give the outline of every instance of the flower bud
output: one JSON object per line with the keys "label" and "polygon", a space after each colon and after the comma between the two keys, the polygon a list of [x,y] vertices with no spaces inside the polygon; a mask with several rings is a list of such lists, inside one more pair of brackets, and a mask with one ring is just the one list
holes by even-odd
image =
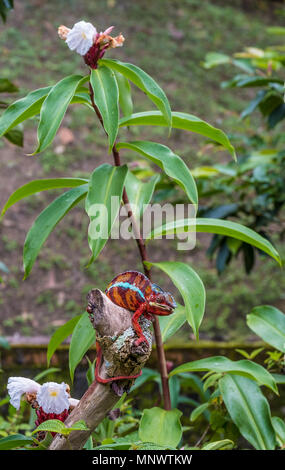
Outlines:
{"label": "flower bud", "polygon": [[61,39],[66,40],[67,38],[67,36],[70,31],[70,29],[63,25],[59,26],[58,30],[58,34],[60,38]]}

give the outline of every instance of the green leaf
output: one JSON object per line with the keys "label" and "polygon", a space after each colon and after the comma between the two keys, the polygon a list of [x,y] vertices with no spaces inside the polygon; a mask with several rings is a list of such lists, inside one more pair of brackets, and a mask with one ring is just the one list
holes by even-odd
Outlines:
{"label": "green leaf", "polygon": [[92,384],[95,378],[95,371],[96,357],[93,362],[90,361],[87,355],[86,357],[88,364],[88,369],[86,373],[86,377],[88,385],[89,386]]}
{"label": "green leaf", "polygon": [[266,32],[269,34],[284,35],[285,35],[285,27],[281,26],[271,26],[266,28]]}
{"label": "green leaf", "polygon": [[0,450],[7,450],[14,449],[19,447],[23,447],[31,444],[35,441],[31,438],[21,434],[11,434],[10,436],[4,437],[0,439]]}
{"label": "green leaf", "polygon": [[[94,112],[95,112],[93,107],[92,104],[90,96],[88,95],[84,92],[80,93],[77,91],[75,95],[73,97],[70,103],[71,104],[83,104],[85,105]],[[87,92],[87,89],[86,90]]]}
{"label": "green leaf", "polygon": [[190,421],[194,422],[200,415],[204,413],[204,412],[210,405],[211,404],[207,402],[202,404],[193,410],[190,416]]}
{"label": "green leaf", "polygon": [[104,127],[109,139],[109,151],[111,150],[115,142],[118,133],[119,111],[118,100],[119,102],[119,92],[116,78],[113,71],[104,66],[100,66],[99,68],[91,70],[90,81],[94,94],[94,101],[100,112],[103,120]]}
{"label": "green leaf", "polygon": [[199,218],[193,219],[182,219],[168,223],[156,228],[146,236],[146,240],[158,238],[164,235],[171,234],[180,233],[185,231],[192,232],[215,233],[216,234],[223,235],[237,239],[249,244],[263,251],[276,260],[280,265],[282,264],[280,255],[270,242],[248,227],[242,225],[231,221],[225,220],[206,218]]}
{"label": "green leaf", "polygon": [[135,450],[147,450],[145,451],[151,450],[149,451],[154,450],[174,450],[176,449],[172,447],[168,445],[169,446],[165,446],[156,444],[150,442],[146,442],[142,443],[138,442],[137,443],[133,443],[135,446]]}
{"label": "green leaf", "polygon": [[284,447],[285,443],[285,421],[278,417],[273,417],[272,419],[272,423],[276,434],[276,438],[279,446],[282,447]]}
{"label": "green leaf", "polygon": [[167,98],[164,92],[154,80],[148,74],[138,67],[134,65],[129,63],[125,63],[118,60],[104,59],[100,60],[100,64],[104,65],[120,73],[133,83],[144,92],[157,107],[161,112],[165,120],[165,125],[171,128],[172,122],[171,109]]}
{"label": "green leaf", "polygon": [[132,386],[131,391],[133,391],[140,387],[141,386],[146,382],[150,380],[158,379],[160,378],[160,374],[156,371],[152,369],[147,368],[143,368],[142,371],[142,375],[138,377],[135,381],[134,385]]}
{"label": "green leaf", "polygon": [[180,442],[182,435],[182,427],[180,421],[180,419],[182,412],[176,409],[169,411],[164,410],[155,406],[154,408],[144,410],[139,426],[139,438],[144,442],[149,442],[164,446],[176,447]]}
{"label": "green leaf", "polygon": [[18,87],[12,83],[9,79],[5,78],[0,78],[0,93],[13,93],[19,91]]}
{"label": "green leaf", "polygon": [[254,76],[241,75],[237,76],[232,80],[228,82],[223,82],[222,86],[225,88],[234,87],[240,87],[238,88],[248,87],[265,86],[270,84],[272,83],[276,83],[283,84],[284,80],[274,77],[268,77]]}
{"label": "green leaf", "polygon": [[[209,138],[218,143],[228,150],[232,156],[236,159],[235,150],[225,133],[221,130],[198,118],[197,116],[186,113],[178,112],[172,112],[172,127],[178,129],[194,132]],[[119,124],[120,126],[143,125],[154,125],[165,126],[167,125],[162,114],[156,111],[150,111],[133,114],[132,116],[126,117],[121,119]]]}
{"label": "green leaf", "polygon": [[255,307],[247,317],[247,324],[252,331],[263,339],[267,343],[271,345],[275,348],[285,353],[285,315],[281,311],[274,307],[265,305],[266,306]]}
{"label": "green leaf", "polygon": [[161,334],[163,343],[165,342],[180,329],[187,320],[186,315],[185,307],[181,305],[178,305],[177,307],[171,315],[167,316],[160,316],[159,318],[159,322],[161,330]]}
{"label": "green leaf", "polygon": [[276,444],[275,433],[272,425],[269,406],[268,402],[261,392],[258,385],[253,381],[245,377],[237,375],[225,375],[219,382],[220,390],[227,409],[233,421],[245,439],[249,441],[257,450],[273,450]]}
{"label": "green leaf", "polygon": [[155,175],[146,182],[141,181],[134,175],[129,171],[126,178],[125,183],[126,190],[130,204],[132,204],[132,211],[135,218],[139,220],[143,213],[146,208],[144,206],[150,203],[153,195],[154,190],[159,178],[159,175]]}
{"label": "green leaf", "polygon": [[25,97],[12,103],[4,112],[0,119],[0,137],[2,136],[12,128],[29,118],[34,116],[39,113],[43,102],[50,91],[53,87],[43,87],[45,88],[38,89],[30,93]]}
{"label": "green leaf", "polygon": [[0,5],[0,16],[1,16],[4,23],[6,22],[8,11],[14,8],[13,7],[14,0],[1,0]]}
{"label": "green leaf", "polygon": [[39,381],[48,375],[51,374],[55,373],[61,370],[60,368],[51,367],[37,374],[33,379],[33,380],[37,382]]}
{"label": "green leaf", "polygon": [[220,173],[219,170],[213,167],[199,166],[201,167],[197,167],[192,170],[191,171],[193,177],[196,178],[209,178],[217,176]]}
{"label": "green leaf", "polygon": [[233,448],[234,444],[234,442],[228,439],[223,439],[225,440],[216,441],[208,443],[203,446],[201,450],[229,450]]}
{"label": "green leaf", "polygon": [[212,373],[212,370],[210,373],[210,376],[208,376],[204,383],[203,388],[205,391],[209,389],[211,387],[215,385],[218,380],[222,375],[221,373]]}
{"label": "green leaf", "polygon": [[56,432],[57,433],[64,434],[66,429],[67,429],[66,425],[61,421],[57,419],[51,419],[41,423],[32,433],[33,434],[34,434],[40,431]]}
{"label": "green leaf", "polygon": [[273,376],[275,380],[278,385],[285,385],[285,375],[273,373],[272,376]]}
{"label": "green leaf", "polygon": [[89,317],[87,311],[83,314],[82,314],[73,331],[69,351],[69,365],[71,380],[73,381],[75,369],[87,351],[94,342],[95,340],[95,331],[90,322]]}
{"label": "green leaf", "polygon": [[212,52],[210,52],[206,54],[205,61],[203,64],[203,65],[206,69],[210,69],[211,68],[222,64],[226,64],[231,63],[232,60],[230,56],[220,53]]}
{"label": "green leaf", "polygon": [[214,356],[212,357],[206,358],[183,364],[172,370],[169,376],[184,372],[203,371],[209,371],[219,373],[238,374],[249,378],[256,381],[260,385],[265,385],[278,395],[278,390],[274,379],[268,371],[260,365],[249,360],[233,361],[223,356]]}
{"label": "green leaf", "polygon": [[93,439],[91,434],[88,439],[85,444],[84,443],[83,449],[90,450],[94,449],[93,448]]}
{"label": "green leaf", "polygon": [[66,77],[53,86],[42,105],[40,115],[40,120],[38,128],[38,146],[33,155],[41,152],[47,148],[54,138],[69,105],[76,92],[77,87],[81,85],[86,79],[79,75],[73,75]]}
{"label": "green leaf", "polygon": [[86,212],[90,218],[90,223],[88,233],[88,239],[90,248],[93,253],[88,265],[90,265],[97,257],[105,245],[109,237],[112,228],[117,216],[120,206],[115,207],[114,201],[112,205],[112,198],[116,198],[119,203],[121,202],[124,185],[128,170],[126,165],[118,167],[106,164],[103,164],[94,170],[89,181],[89,187],[85,205]]}
{"label": "green leaf", "polygon": [[93,450],[129,450],[130,446],[134,443],[131,441],[117,442],[113,442],[113,440],[111,443],[104,445],[97,446],[92,449]]}
{"label": "green leaf", "polygon": [[131,142],[119,142],[116,149],[125,148],[136,151],[156,164],[171,178],[184,190],[189,198],[194,204],[198,204],[198,195],[196,185],[192,175],[186,164],[179,156],[175,154],[166,146],[158,143],[147,141],[135,141]]}
{"label": "green leaf", "polygon": [[180,398],[180,381],[179,377],[175,376],[170,378],[168,383],[169,385],[169,389],[171,401],[171,406],[172,408],[176,408],[178,405]]}
{"label": "green leaf", "polygon": [[47,354],[47,362],[49,366],[50,360],[51,358],[58,347],[69,335],[71,335],[74,329],[81,317],[81,315],[77,315],[77,316],[72,318],[66,323],[58,328],[53,335],[52,335],[48,345]]}
{"label": "green leaf", "polygon": [[[37,441],[37,447],[33,447],[32,451],[33,450],[48,450],[49,447],[53,439],[53,437],[51,433],[49,432],[48,431],[45,435],[44,439],[40,441]],[[33,421],[31,422],[31,426],[33,426],[36,418],[36,415],[34,410],[31,411],[34,412],[35,416],[33,417]],[[34,413],[31,413],[31,417],[32,415]]]}
{"label": "green leaf", "polygon": [[9,208],[17,202],[22,199],[36,193],[47,190],[58,188],[67,188],[76,187],[88,183],[88,180],[80,178],[52,178],[46,179],[34,180],[24,185],[19,188],[11,195],[6,203],[3,208],[1,214],[1,218]]}
{"label": "green leaf", "polygon": [[186,318],[193,330],[197,339],[198,337],[198,331],[204,314],[205,304],[205,289],[202,281],[196,272],[189,266],[181,262],[162,262],[158,263],[148,263],[148,265],[154,266],[165,272],[170,278],[181,294],[184,301]]}
{"label": "green leaf", "polygon": [[114,71],[117,82],[119,91],[119,103],[124,116],[128,116],[132,114],[133,110],[133,105],[131,93],[131,89],[129,81],[125,76],[120,73],[116,71]]}
{"label": "green leaf", "polygon": [[86,424],[84,420],[79,420],[77,421],[69,427],[70,431],[79,430],[86,431],[90,430],[89,429]]}
{"label": "green leaf", "polygon": [[267,93],[267,90],[259,90],[256,96],[242,112],[241,114],[241,118],[243,119],[252,113],[258,106],[263,100]]}
{"label": "green leaf", "polygon": [[17,129],[11,129],[11,130],[4,134],[4,137],[13,144],[19,146],[19,147],[23,147],[23,133],[21,130]]}
{"label": "green leaf", "polygon": [[24,246],[23,255],[24,266],[25,274],[24,279],[26,279],[30,272],[40,250],[49,235],[55,227],[66,214],[68,212],[86,195],[88,189],[88,185],[82,185],[66,192],[54,200],[49,206],[45,208],[37,218],[27,234]]}

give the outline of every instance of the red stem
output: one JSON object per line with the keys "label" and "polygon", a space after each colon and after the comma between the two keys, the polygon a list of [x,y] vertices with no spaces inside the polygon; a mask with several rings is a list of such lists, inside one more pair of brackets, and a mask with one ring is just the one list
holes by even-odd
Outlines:
{"label": "red stem", "polygon": [[[161,377],[164,407],[167,411],[171,409],[171,403],[166,362],[160,327],[158,318],[154,315],[154,319],[153,323],[159,367]],[[128,216],[132,222],[132,226],[142,262],[145,275],[151,280],[151,274],[150,269],[146,266],[145,262],[148,261],[148,257],[146,247],[132,212],[129,205],[129,201],[125,187],[123,190],[123,201],[128,209]],[[104,130],[103,120],[99,110],[95,103],[93,90],[90,81],[89,84],[90,96],[92,105],[101,124]],[[112,150],[115,166],[121,166],[120,156],[115,143]]]}

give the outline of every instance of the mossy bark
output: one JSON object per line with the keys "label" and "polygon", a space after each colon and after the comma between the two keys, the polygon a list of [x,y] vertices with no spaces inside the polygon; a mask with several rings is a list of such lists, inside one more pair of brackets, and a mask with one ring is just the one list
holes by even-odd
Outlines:
{"label": "mossy bark", "polygon": [[[88,302],[90,319],[96,331],[97,339],[102,349],[104,361],[100,371],[100,376],[104,379],[121,375],[133,376],[140,372],[151,353],[151,336],[150,328],[151,322],[143,318],[140,323],[144,333],[148,340],[148,344],[135,345],[136,335],[132,327],[132,313],[114,304],[97,288],[88,293]],[[67,439],[57,434],[50,446],[50,450],[82,449],[86,441],[93,431],[107,415],[117,402],[121,393],[130,389],[134,380],[123,380],[102,384],[95,380],[85,393],[65,422],[66,426],[70,426],[79,420],[84,420],[89,431],[72,431]]]}

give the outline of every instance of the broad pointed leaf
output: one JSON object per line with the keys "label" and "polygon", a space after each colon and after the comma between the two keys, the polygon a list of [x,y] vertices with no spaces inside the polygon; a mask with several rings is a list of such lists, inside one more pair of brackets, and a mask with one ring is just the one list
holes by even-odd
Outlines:
{"label": "broad pointed leaf", "polygon": [[6,437],[0,438],[0,450],[8,450],[17,448],[22,447],[33,444],[33,439],[22,434],[12,434]]}
{"label": "broad pointed leaf", "polygon": [[150,442],[161,445],[166,446],[176,447],[179,443],[182,436],[182,427],[180,422],[180,418],[183,412],[175,409],[169,411],[156,407],[149,409],[145,409],[141,418],[139,428],[139,437],[144,442]]}
{"label": "broad pointed leaf", "polygon": [[131,142],[120,142],[116,145],[118,149],[125,148],[136,151],[152,161],[165,171],[168,176],[176,181],[179,186],[184,190],[189,198],[194,204],[198,204],[198,195],[196,185],[191,173],[184,161],[179,156],[174,153],[166,146],[158,143],[147,141],[135,141]]}
{"label": "broad pointed leaf", "polygon": [[0,137],[2,136],[12,128],[27,119],[39,113],[43,102],[50,91],[52,87],[51,86],[36,90],[30,93],[25,97],[12,103],[5,111],[0,119]]}
{"label": "broad pointed leaf", "polygon": [[255,307],[249,315],[247,315],[247,324],[251,330],[259,336],[266,342],[282,352],[285,353],[285,314],[276,308],[272,306],[267,306],[263,306]]}
{"label": "broad pointed leaf", "polygon": [[198,331],[204,314],[205,306],[205,289],[202,281],[196,272],[188,265],[180,262],[162,262],[158,263],[147,263],[148,265],[157,267],[166,273],[171,279],[181,294],[184,301],[186,318],[193,330],[197,339],[198,337]]}
{"label": "broad pointed leaf", "polygon": [[181,305],[178,305],[174,312],[171,315],[167,316],[160,316],[159,318],[159,322],[161,330],[162,341],[165,342],[179,330],[187,320],[185,307]]}
{"label": "broad pointed leaf", "polygon": [[100,67],[91,71],[90,81],[94,94],[94,101],[100,112],[102,117],[105,131],[108,135],[109,143],[109,150],[111,150],[115,142],[118,133],[119,111],[118,100],[119,102],[119,92],[116,78],[114,72],[107,67],[101,65]]}
{"label": "broad pointed leaf", "polygon": [[53,86],[42,105],[40,115],[40,120],[38,128],[38,146],[34,154],[41,152],[47,148],[53,140],[65,114],[65,113],[75,94],[77,89],[87,79],[79,75],[72,75],[67,77],[66,77]]}
{"label": "broad pointed leaf", "polygon": [[84,198],[88,190],[88,185],[82,185],[66,192],[54,200],[49,206],[45,208],[37,218],[27,234],[24,246],[23,256],[25,275],[24,279],[28,276],[40,250],[49,235],[55,227],[65,215],[68,212],[82,199]]}
{"label": "broad pointed leaf", "polygon": [[136,219],[139,219],[143,214],[146,205],[150,203],[156,184],[159,178],[159,175],[155,175],[149,179],[149,181],[145,182],[137,178],[134,174],[129,171],[126,178],[125,185],[128,196],[129,201],[132,206],[132,212]]}
{"label": "broad pointed leaf", "polygon": [[229,450],[233,448],[234,444],[234,442],[228,439],[223,439],[225,440],[216,441],[208,443],[204,445],[203,446],[201,450],[211,450],[209,451],[216,450]]}
{"label": "broad pointed leaf", "polygon": [[103,164],[94,170],[90,179],[88,193],[86,199],[85,208],[87,213],[90,218],[90,223],[88,233],[88,238],[89,244],[92,254],[89,264],[95,260],[105,245],[109,237],[110,233],[119,211],[124,185],[128,170],[126,165],[118,167],[106,164]]}
{"label": "broad pointed leaf", "polygon": [[207,401],[206,403],[204,403],[195,408],[191,413],[190,417],[190,421],[194,422],[199,416],[205,412],[210,405],[209,401],[208,403]]}
{"label": "broad pointed leaf", "polygon": [[213,233],[223,235],[237,239],[249,244],[263,251],[276,260],[281,266],[281,259],[279,254],[277,251],[269,241],[251,229],[238,223],[226,220],[203,218],[198,218],[196,219],[182,219],[168,223],[156,228],[146,236],[146,240],[154,239],[163,235],[179,233],[186,231],[191,232],[196,232]]}
{"label": "broad pointed leaf", "polygon": [[58,188],[67,188],[76,187],[88,183],[88,180],[80,178],[53,178],[47,179],[34,180],[24,185],[19,188],[11,195],[2,209],[1,216],[3,216],[8,209],[17,202],[24,198],[36,193],[47,190]]}
{"label": "broad pointed leaf", "polygon": [[53,367],[46,369],[39,373],[34,377],[33,378],[34,381],[38,382],[42,380],[45,377],[50,374],[52,374],[60,371],[62,369],[58,368]]}
{"label": "broad pointed leaf", "polygon": [[95,331],[89,319],[88,313],[86,312],[82,314],[73,331],[69,351],[69,365],[71,380],[73,381],[75,369],[83,357],[95,340]]}
{"label": "broad pointed leaf", "polygon": [[78,322],[81,318],[81,315],[77,315],[77,316],[72,318],[67,322],[56,330],[54,334],[52,335],[48,345],[47,354],[47,362],[49,366],[50,360],[51,358],[58,347],[69,335],[71,335],[74,329]]}
{"label": "broad pointed leaf", "polygon": [[258,450],[271,450],[275,449],[276,441],[275,434],[271,419],[270,410],[268,402],[261,392],[259,387],[255,382],[248,378],[237,375],[225,375],[219,382],[219,387],[224,401],[228,411],[232,419],[242,435],[247,440]]}
{"label": "broad pointed leaf", "polygon": [[273,417],[272,419],[272,423],[276,434],[276,438],[279,446],[284,448],[285,442],[285,421],[278,417]]}
{"label": "broad pointed leaf", "polygon": [[136,379],[131,389],[132,392],[141,386],[146,382],[150,380],[156,380],[154,379],[160,380],[160,376],[159,372],[153,369],[145,368],[143,368],[142,371],[142,375]]}
{"label": "broad pointed leaf", "polygon": [[273,391],[278,394],[276,383],[272,375],[262,366],[249,360],[245,360],[233,361],[223,356],[215,356],[186,363],[178,367],[171,371],[170,376],[180,373],[199,371],[209,371],[219,373],[239,374],[256,381],[260,385],[265,385]]}
{"label": "broad pointed leaf", "polygon": [[[213,140],[221,145],[230,152],[232,156],[236,159],[235,151],[226,134],[221,130],[204,121],[196,116],[191,114],[173,111],[172,114],[172,127],[178,129],[194,132]],[[120,126],[143,125],[152,125],[167,126],[167,122],[165,120],[163,115],[158,111],[147,111],[138,113],[125,117],[120,120]]]}
{"label": "broad pointed leaf", "polygon": [[172,123],[172,119],[171,110],[168,100],[164,92],[156,82],[148,74],[138,67],[134,65],[129,63],[125,63],[118,60],[106,59],[100,60],[100,64],[104,65],[114,70],[119,72],[132,82],[145,93],[154,103],[161,112],[165,120],[165,125],[171,128]]}
{"label": "broad pointed leaf", "polygon": [[115,74],[118,86],[119,92],[119,104],[124,116],[129,116],[132,114],[133,110],[133,105],[131,93],[131,89],[129,81],[125,76],[120,73],[116,71],[115,70]]}
{"label": "broad pointed leaf", "polygon": [[20,146],[18,147],[23,147],[24,140],[23,133],[20,129],[12,129],[10,130],[4,134],[4,137],[10,142],[15,145]]}

